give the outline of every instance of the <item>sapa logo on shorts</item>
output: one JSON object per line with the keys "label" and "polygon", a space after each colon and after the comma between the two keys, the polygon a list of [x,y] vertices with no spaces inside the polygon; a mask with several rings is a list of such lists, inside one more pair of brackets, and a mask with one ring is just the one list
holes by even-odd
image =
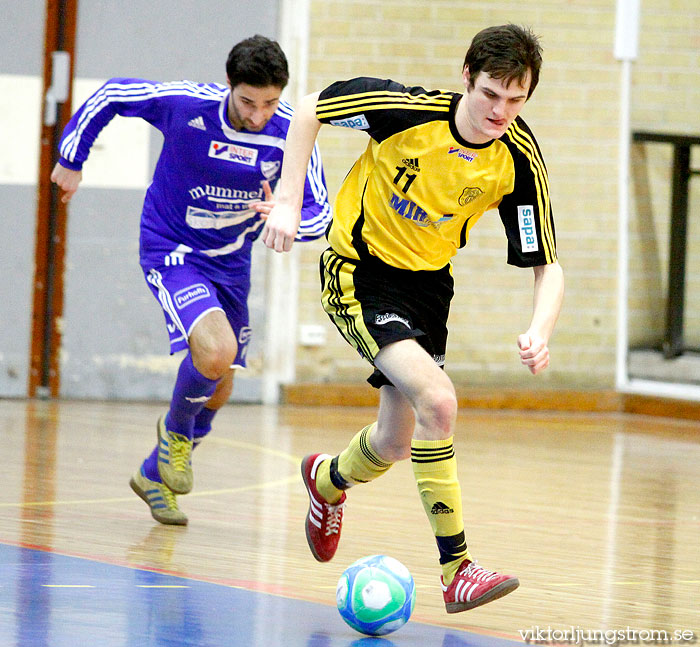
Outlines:
{"label": "sapa logo on shorts", "polygon": [[534,217],[534,210],[532,205],[518,205],[518,218],[522,252],[535,252],[539,250]]}
{"label": "sapa logo on shorts", "polygon": [[182,309],[196,301],[210,296],[210,291],[206,285],[199,283],[200,284],[195,284],[180,290],[174,294],[174,298],[175,304],[178,309]]}

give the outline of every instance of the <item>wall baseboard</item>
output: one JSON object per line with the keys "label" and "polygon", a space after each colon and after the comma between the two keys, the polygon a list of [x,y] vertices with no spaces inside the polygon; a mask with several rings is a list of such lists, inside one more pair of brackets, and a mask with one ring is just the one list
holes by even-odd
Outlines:
{"label": "wall baseboard", "polygon": [[[695,420],[700,420],[700,402],[628,394],[612,391],[538,390],[498,389],[457,387],[459,408],[502,409],[548,411],[627,413]],[[378,406],[378,391],[368,385],[335,383],[305,383],[283,386],[281,401],[286,404],[318,406]]]}

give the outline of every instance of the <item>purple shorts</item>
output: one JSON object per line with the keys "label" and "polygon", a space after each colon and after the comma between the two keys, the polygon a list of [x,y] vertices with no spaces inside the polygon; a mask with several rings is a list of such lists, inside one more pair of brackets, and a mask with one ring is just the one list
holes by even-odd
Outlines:
{"label": "purple shorts", "polygon": [[236,336],[238,344],[238,351],[232,368],[245,368],[247,351],[251,335],[247,302],[249,287],[247,278],[242,279],[240,285],[236,284],[226,285],[213,282],[203,276],[201,272],[191,265],[184,264],[172,266],[161,266],[148,270],[145,274],[146,281],[164,311],[170,342],[171,354],[187,348],[189,336],[194,327],[205,315],[214,310],[220,310],[224,312]]}

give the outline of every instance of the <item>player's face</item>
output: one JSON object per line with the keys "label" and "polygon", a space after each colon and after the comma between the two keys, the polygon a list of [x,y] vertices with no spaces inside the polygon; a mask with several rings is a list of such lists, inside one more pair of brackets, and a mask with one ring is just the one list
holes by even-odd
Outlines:
{"label": "player's face", "polygon": [[530,83],[530,72],[528,71],[523,87],[516,79],[508,85],[505,80],[492,78],[488,73],[480,72],[475,79],[474,86],[470,88],[470,78],[468,70],[464,69],[463,78],[467,92],[464,96],[466,103],[466,124],[461,124],[467,131],[471,133],[467,140],[473,143],[484,143],[502,136],[523,107],[526,101]]}
{"label": "player's face", "polygon": [[228,117],[236,130],[244,129],[257,132],[263,129],[275,112],[278,106],[282,89],[275,86],[255,87],[244,83],[240,83],[231,89],[231,93],[229,98]]}

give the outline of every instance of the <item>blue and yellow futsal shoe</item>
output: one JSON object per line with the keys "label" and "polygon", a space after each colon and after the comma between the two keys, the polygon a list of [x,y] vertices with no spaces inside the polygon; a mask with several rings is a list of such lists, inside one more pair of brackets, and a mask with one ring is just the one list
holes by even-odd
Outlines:
{"label": "blue and yellow futsal shoe", "polygon": [[153,518],[160,523],[168,525],[187,525],[188,519],[186,515],[178,509],[175,493],[165,485],[148,479],[140,468],[130,481],[131,488],[149,507]]}
{"label": "blue and yellow futsal shoe", "polygon": [[193,474],[191,464],[193,441],[180,434],[166,430],[164,415],[159,418],[157,425],[158,453],[158,469],[162,480],[175,494],[187,494],[193,489]]}

